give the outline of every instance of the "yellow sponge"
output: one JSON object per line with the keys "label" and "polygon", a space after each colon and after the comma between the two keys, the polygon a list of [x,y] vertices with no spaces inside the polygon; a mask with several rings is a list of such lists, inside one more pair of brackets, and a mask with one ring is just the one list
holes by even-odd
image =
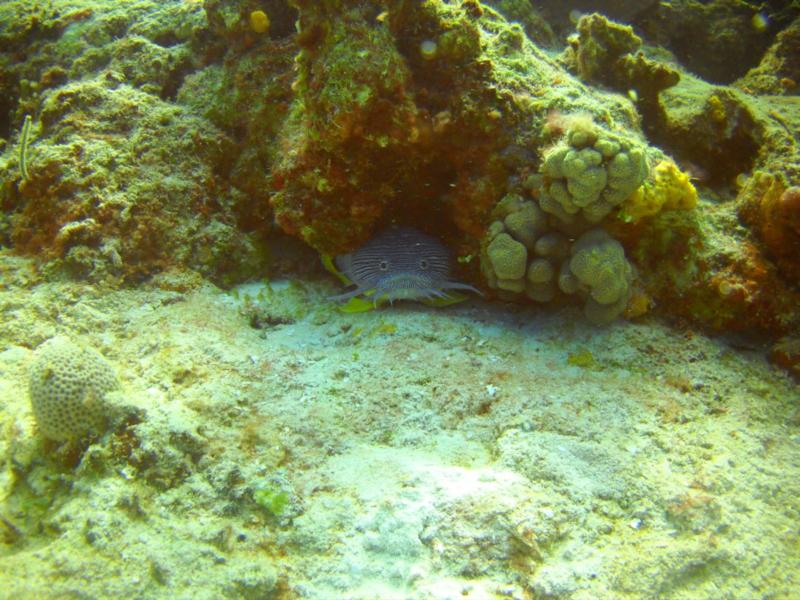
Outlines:
{"label": "yellow sponge", "polygon": [[253,10],[249,16],[249,22],[251,30],[257,33],[265,33],[269,31],[270,25],[270,20],[267,14],[261,10]]}
{"label": "yellow sponge", "polygon": [[697,192],[690,180],[689,175],[683,172],[671,161],[664,160],[658,163],[653,170],[653,177],[642,185],[625,201],[619,214],[620,219],[626,222],[638,222],[641,218],[655,215],[664,210],[687,210],[695,207],[697,200]]}

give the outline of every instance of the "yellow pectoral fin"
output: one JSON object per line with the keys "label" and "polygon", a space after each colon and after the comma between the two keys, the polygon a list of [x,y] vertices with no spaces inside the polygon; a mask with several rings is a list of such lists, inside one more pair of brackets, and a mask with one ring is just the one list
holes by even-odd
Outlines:
{"label": "yellow pectoral fin", "polygon": [[468,299],[468,296],[456,293],[451,293],[446,297],[442,298],[422,299],[421,302],[428,306],[437,307],[443,307],[462,302]]}
{"label": "yellow pectoral fin", "polygon": [[370,293],[368,293],[367,297],[353,297],[346,303],[339,307],[339,311],[346,313],[358,313],[370,311],[380,307],[388,301],[385,296],[374,300],[369,297]]}
{"label": "yellow pectoral fin", "polygon": [[339,307],[339,311],[346,313],[356,313],[367,312],[379,308],[390,301],[386,295],[374,299],[375,290],[366,291],[363,296],[352,297],[348,302]]}
{"label": "yellow pectoral fin", "polygon": [[346,285],[351,285],[352,283],[349,278],[338,270],[335,265],[333,257],[329,255],[321,255],[321,260],[323,265],[325,269],[335,276]]}
{"label": "yellow pectoral fin", "polygon": [[338,307],[338,311],[349,314],[367,312],[375,308],[373,302],[360,297],[353,297],[344,304]]}

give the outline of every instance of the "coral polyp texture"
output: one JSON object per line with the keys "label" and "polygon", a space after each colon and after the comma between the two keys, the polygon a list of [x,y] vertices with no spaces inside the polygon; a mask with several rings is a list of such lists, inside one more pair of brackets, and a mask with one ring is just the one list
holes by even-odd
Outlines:
{"label": "coral polyp texture", "polygon": [[119,388],[119,383],[110,364],[95,350],[78,344],[63,336],[57,336],[43,343],[37,350],[29,372],[29,395],[37,425],[43,436],[56,441],[79,440],[85,437],[100,435],[104,432],[111,408],[106,398],[107,394]]}
{"label": "coral polyp texture", "polygon": [[633,269],[625,257],[623,246],[602,229],[592,229],[579,237],[573,244],[569,261],[563,264],[559,277],[559,287],[568,294],[579,290],[588,296],[584,310],[588,319],[593,322],[602,323],[611,321],[624,311],[630,296],[631,285],[633,278]]}
{"label": "coral polyp texture", "polygon": [[545,154],[542,168],[545,180],[540,201],[541,208],[565,222],[571,222],[574,216],[579,214],[591,223],[599,222],[624,201],[641,185],[648,174],[648,166],[643,148],[616,135],[601,131],[590,124],[576,124],[568,132],[563,141]]}
{"label": "coral polyp texture", "polygon": [[496,219],[489,228],[481,256],[482,271],[490,287],[498,290],[502,296],[512,300],[519,293],[536,302],[549,302],[561,295],[581,297],[584,302],[584,315],[594,324],[608,324],[625,311],[631,295],[634,270],[626,257],[622,245],[601,228],[594,228],[586,221],[583,226],[584,232],[575,240],[565,231],[560,231],[558,222],[549,221],[547,215],[535,202],[516,195],[508,195],[498,205],[493,213]]}

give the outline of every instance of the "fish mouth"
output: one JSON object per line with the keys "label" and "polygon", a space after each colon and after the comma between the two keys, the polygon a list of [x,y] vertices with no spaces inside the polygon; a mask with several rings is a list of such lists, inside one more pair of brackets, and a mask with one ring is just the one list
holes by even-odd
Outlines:
{"label": "fish mouth", "polygon": [[391,300],[412,300],[429,296],[437,291],[430,278],[417,276],[412,274],[404,274],[390,277],[380,281],[376,287],[375,297],[380,297],[384,296]]}

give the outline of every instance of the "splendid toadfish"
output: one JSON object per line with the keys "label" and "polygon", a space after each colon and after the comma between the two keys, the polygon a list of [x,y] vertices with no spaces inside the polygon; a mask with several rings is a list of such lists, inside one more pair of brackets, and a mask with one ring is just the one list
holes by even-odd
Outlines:
{"label": "splendid toadfish", "polygon": [[[333,297],[332,300],[350,300],[350,311],[368,310],[382,303],[401,299],[421,301],[434,304],[448,304],[465,299],[462,295],[449,292],[453,290],[464,290],[483,294],[473,286],[451,280],[451,252],[438,240],[411,227],[391,227],[376,236],[356,251],[335,257],[335,269],[329,258],[326,262],[327,267],[349,285],[354,285],[355,289]],[[364,296],[365,301],[356,297]]]}

